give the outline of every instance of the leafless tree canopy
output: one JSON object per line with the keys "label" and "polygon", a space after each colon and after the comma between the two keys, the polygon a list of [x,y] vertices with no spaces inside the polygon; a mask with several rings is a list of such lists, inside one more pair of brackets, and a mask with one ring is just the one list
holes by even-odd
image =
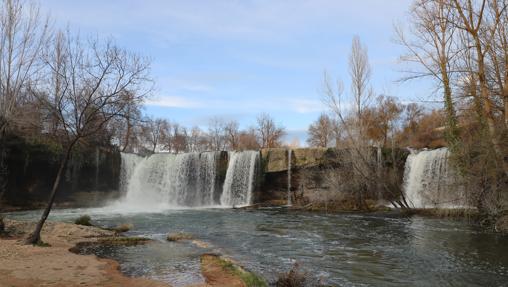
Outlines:
{"label": "leafless tree canopy", "polygon": [[256,130],[259,144],[261,148],[269,148],[280,147],[282,144],[282,137],[286,134],[285,129],[281,126],[275,123],[275,122],[268,114],[264,113],[259,115],[257,119],[257,125]]}
{"label": "leafless tree canopy", "polygon": [[334,127],[336,124],[328,115],[323,113],[319,117],[314,123],[309,126],[308,133],[308,137],[307,141],[309,146],[320,147],[328,147],[333,144],[336,137],[336,130]]}
{"label": "leafless tree canopy", "polygon": [[44,19],[40,14],[38,6],[29,2],[21,0],[6,0],[1,2],[0,13],[0,131],[2,135],[7,127],[13,124],[17,108],[27,99],[27,88],[31,85],[36,84],[42,65],[40,55],[47,42],[50,35],[48,18]]}

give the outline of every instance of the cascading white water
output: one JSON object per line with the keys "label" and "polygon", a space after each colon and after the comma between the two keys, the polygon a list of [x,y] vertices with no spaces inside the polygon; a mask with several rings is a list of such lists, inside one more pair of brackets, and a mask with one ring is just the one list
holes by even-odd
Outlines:
{"label": "cascading white water", "polygon": [[133,155],[122,154],[122,178],[126,180],[127,184],[122,184],[126,194],[121,204],[123,206],[150,210],[151,208],[192,207],[210,206],[215,205],[214,200],[216,173],[216,163],[219,152],[205,152],[207,153],[169,154],[155,154],[140,160]]}
{"label": "cascading white water", "polygon": [[119,183],[120,190],[123,194],[127,194],[129,181],[131,179],[136,167],[138,163],[142,161],[144,158],[135,154],[127,153],[121,153],[121,162],[120,181],[120,185]]}
{"label": "cascading white water", "polygon": [[411,207],[418,208],[455,208],[467,206],[463,193],[463,189],[453,171],[450,167],[448,161],[449,151],[445,148],[441,148],[434,150],[426,150],[418,152],[412,150],[406,161],[404,179],[404,187],[406,199]]}
{"label": "cascading white water", "polygon": [[290,149],[288,149],[288,174],[287,199],[287,205],[290,206],[292,205],[291,196],[291,172],[292,150]]}
{"label": "cascading white water", "polygon": [[259,160],[259,152],[253,151],[246,151],[242,152],[229,152],[229,160],[228,167],[221,197],[220,200],[222,206],[243,206],[251,204],[253,187],[256,174],[256,166]]}

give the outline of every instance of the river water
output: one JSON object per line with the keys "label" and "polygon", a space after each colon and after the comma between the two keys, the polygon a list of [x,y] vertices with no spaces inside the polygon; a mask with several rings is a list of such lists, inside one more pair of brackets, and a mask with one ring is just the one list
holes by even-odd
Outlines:
{"label": "river water", "polygon": [[[436,219],[416,216],[408,218],[377,214],[335,214],[331,215],[272,209],[251,211],[227,209],[200,209],[170,210],[154,213],[122,213],[103,208],[56,210],[50,215],[50,220],[71,221],[83,214],[89,214],[96,223],[106,226],[112,226],[122,223],[131,223],[135,227],[127,234],[133,236],[146,236],[157,240],[152,244],[129,247],[101,248],[93,251],[98,255],[118,260],[124,274],[148,277],[166,281],[177,287],[202,281],[199,270],[199,255],[205,252],[215,252],[231,257],[249,269],[272,281],[282,272],[287,271],[296,262],[314,278],[332,286],[508,286],[508,237],[486,231],[464,221]],[[196,238],[207,243],[210,247],[200,248],[189,242],[166,242],[165,238],[168,233],[179,231],[190,233]],[[34,219],[40,212],[29,211],[9,214],[12,219]]]}

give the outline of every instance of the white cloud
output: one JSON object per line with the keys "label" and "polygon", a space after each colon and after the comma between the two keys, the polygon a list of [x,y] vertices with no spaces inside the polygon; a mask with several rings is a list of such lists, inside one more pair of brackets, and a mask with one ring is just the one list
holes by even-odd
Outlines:
{"label": "white cloud", "polygon": [[203,107],[203,104],[197,101],[190,100],[183,97],[173,96],[164,96],[162,97],[161,97],[150,99],[145,102],[145,105],[150,106],[166,107],[175,108],[198,108]]}
{"label": "white cloud", "polygon": [[307,113],[320,112],[325,110],[326,108],[321,101],[317,100],[309,99],[293,99],[289,100],[289,105],[291,109],[299,113]]}

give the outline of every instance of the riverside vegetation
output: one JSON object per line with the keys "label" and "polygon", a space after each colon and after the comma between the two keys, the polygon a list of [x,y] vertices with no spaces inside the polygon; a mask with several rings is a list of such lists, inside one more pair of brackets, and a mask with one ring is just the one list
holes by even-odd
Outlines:
{"label": "riverside vegetation", "polygon": [[[128,279],[115,271],[115,263],[66,254],[68,249],[94,251],[129,264],[132,254],[140,258],[139,250],[152,251],[148,271],[131,268],[133,275],[160,275],[158,256],[176,258],[189,251],[188,242],[199,250],[200,263],[211,270],[203,272],[211,285],[235,282],[232,286],[265,286],[267,281],[211,251],[227,249],[246,260],[249,268],[266,273],[253,258],[283,273],[293,266],[292,256],[309,264],[332,263],[351,255],[335,245],[339,236],[357,256],[368,259],[367,267],[354,265],[365,277],[340,273],[341,264],[311,277],[296,266],[282,278],[269,278],[278,286],[315,285],[320,279],[335,284],[408,284],[396,270],[387,270],[377,264],[384,259],[396,265],[414,257],[391,247],[406,247],[415,252],[426,250],[426,238],[436,237],[436,246],[455,260],[439,257],[450,267],[440,276],[428,278],[436,285],[450,283],[441,278],[464,280],[456,276],[477,267],[482,271],[474,283],[491,286],[503,281],[506,258],[491,256],[505,247],[494,242],[505,242],[508,225],[508,3],[504,0],[413,0],[408,12],[409,22],[395,27],[396,42],[405,52],[399,57],[402,70],[398,82],[431,80],[441,106],[407,102],[381,92],[372,79],[375,71],[370,63],[368,49],[359,35],[352,38],[347,70],[349,87],[326,71],[320,89],[324,110],[308,128],[307,148],[301,148],[298,140],[286,142],[287,129],[264,111],[249,125],[240,127],[240,122],[216,116],[210,119],[207,126],[185,126],[177,122],[151,116],[142,109],[156,91],[149,58],[120,47],[112,38],[90,37],[70,28],[59,31],[38,3],[27,0],[0,0],[0,211],[44,208],[40,211],[7,213],[6,217],[27,217],[36,224],[15,222],[0,215],[0,235],[2,239],[2,275],[13,286],[31,286],[61,278],[72,286],[82,279],[89,284],[131,284],[166,285],[152,280]],[[81,215],[73,224],[46,222],[55,207],[105,206],[109,215],[88,209],[93,218]],[[131,212],[154,214],[151,219],[168,230],[152,229],[142,216],[134,215],[130,226],[115,216]],[[57,270],[70,259],[93,266],[81,277],[68,275],[80,265]],[[401,242],[386,242],[372,234],[365,243],[359,234],[369,231],[353,224],[366,225],[390,238],[399,238]],[[33,278],[15,271],[33,266],[45,271]],[[420,215],[456,216],[460,221],[437,222]],[[349,241],[342,224],[349,224],[361,246]],[[461,247],[481,256],[468,260],[458,251]],[[96,217],[114,227],[105,229],[93,228]],[[467,244],[440,231],[447,230],[470,240]],[[124,237],[119,234],[128,232],[162,238]],[[39,254],[55,259],[50,271]],[[222,237],[207,229],[210,225],[226,231]],[[167,228],[161,215],[171,218],[176,228]],[[300,220],[292,229],[279,226],[294,224],[287,212]],[[213,279],[215,269],[225,271],[224,277]],[[180,217],[168,210],[177,208],[189,218]],[[422,264],[432,265],[436,262],[423,255]],[[329,256],[317,260],[308,250]],[[186,273],[185,282],[197,283],[196,278]],[[490,242],[491,246],[476,246],[479,239]],[[195,268],[197,263],[184,260],[187,268]],[[284,246],[303,250],[303,257]],[[235,237],[249,234],[240,245]],[[284,206],[284,211],[269,211],[274,206]],[[390,279],[377,277],[380,273],[391,273]],[[422,281],[416,271],[411,280]],[[462,225],[461,219],[469,220],[472,225]],[[292,243],[282,242],[280,238],[290,238]],[[194,237],[212,242],[188,240]],[[268,248],[277,242],[278,250]],[[91,235],[92,241],[80,241]],[[266,258],[254,252],[266,252]],[[305,211],[319,211],[309,216]],[[314,221],[312,215],[326,222]],[[28,245],[23,247],[13,237]]]}

